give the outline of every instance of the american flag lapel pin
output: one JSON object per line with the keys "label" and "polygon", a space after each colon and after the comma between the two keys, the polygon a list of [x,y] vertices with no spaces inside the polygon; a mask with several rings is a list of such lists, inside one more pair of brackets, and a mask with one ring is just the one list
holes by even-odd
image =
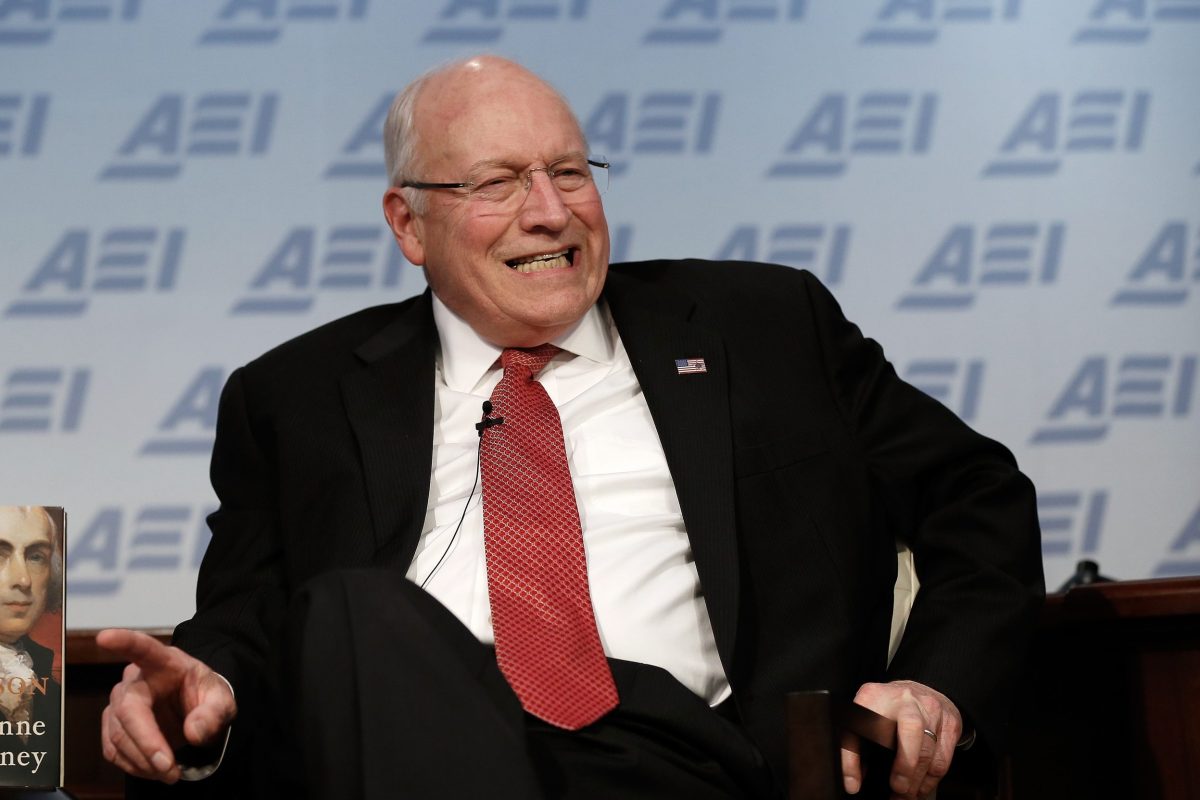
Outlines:
{"label": "american flag lapel pin", "polygon": [[678,375],[706,373],[707,369],[704,358],[688,358],[684,359],[676,359],[675,364]]}

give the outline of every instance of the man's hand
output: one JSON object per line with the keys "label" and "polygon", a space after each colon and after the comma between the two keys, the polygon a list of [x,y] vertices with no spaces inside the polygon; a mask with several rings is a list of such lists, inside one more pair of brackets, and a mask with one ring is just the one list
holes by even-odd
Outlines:
{"label": "man's hand", "polygon": [[174,750],[185,743],[200,746],[211,742],[224,732],[236,714],[236,704],[226,681],[203,663],[177,648],[164,645],[149,635],[122,629],[100,631],[96,639],[98,645],[130,662],[124,672],[122,681],[114,687],[102,716],[101,743],[104,757],[130,775],[172,783],[180,778],[180,768],[174,757]]}
{"label": "man's hand", "polygon": [[[963,728],[962,717],[955,704],[944,695],[922,684],[911,681],[897,681],[884,684],[868,683],[859,688],[855,702],[897,722],[896,754],[889,782],[891,790],[897,795],[906,798],[924,797],[934,790],[948,770]],[[861,788],[863,779],[861,758],[857,752],[845,748],[841,750],[842,770],[845,790],[853,795]]]}

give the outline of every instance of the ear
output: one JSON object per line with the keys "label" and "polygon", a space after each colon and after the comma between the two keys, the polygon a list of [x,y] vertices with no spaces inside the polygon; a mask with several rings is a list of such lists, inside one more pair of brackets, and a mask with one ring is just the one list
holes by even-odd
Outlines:
{"label": "ear", "polygon": [[399,187],[390,187],[382,198],[384,215],[400,248],[409,262],[418,266],[423,266],[425,261],[422,220],[413,212]]}

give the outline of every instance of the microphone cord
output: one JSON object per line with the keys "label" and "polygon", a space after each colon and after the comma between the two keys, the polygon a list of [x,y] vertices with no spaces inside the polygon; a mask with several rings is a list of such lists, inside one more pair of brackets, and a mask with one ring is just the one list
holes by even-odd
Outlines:
{"label": "microphone cord", "polygon": [[424,589],[443,563],[451,550],[465,519],[466,514],[480,480],[481,470],[481,452],[483,435],[486,429],[503,423],[504,417],[488,418],[492,411],[492,405],[490,401],[484,401],[482,405],[483,414],[480,422],[475,425],[478,435],[478,439],[476,459],[476,467],[473,484],[457,524],[445,549],[431,571],[421,583],[420,588]]}

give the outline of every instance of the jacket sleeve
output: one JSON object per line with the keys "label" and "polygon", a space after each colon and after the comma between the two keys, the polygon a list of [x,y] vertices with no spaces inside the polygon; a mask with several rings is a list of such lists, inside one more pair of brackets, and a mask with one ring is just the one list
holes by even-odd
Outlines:
{"label": "jacket sleeve", "polygon": [[1032,635],[1034,619],[1045,594],[1034,488],[1005,447],[975,432],[942,405],[899,378],[878,345],[845,319],[835,300],[815,278],[805,273],[804,283],[825,368],[839,408],[885,514],[887,527],[913,550],[920,588],[900,645],[888,669],[887,680],[909,679],[934,687],[953,699],[983,741],[994,750],[1003,749],[1009,700]]}
{"label": "jacket sleeve", "polygon": [[251,741],[259,732],[275,687],[269,681],[271,657],[278,642],[287,604],[276,485],[278,469],[269,456],[270,449],[264,442],[267,432],[256,429],[249,406],[244,368],[232,373],[221,395],[210,477],[221,505],[207,520],[213,535],[201,565],[197,585],[197,611],[192,618],[176,627],[173,643],[216,670],[233,685],[239,712],[224,763],[213,778],[203,780],[205,784],[241,773]]}

